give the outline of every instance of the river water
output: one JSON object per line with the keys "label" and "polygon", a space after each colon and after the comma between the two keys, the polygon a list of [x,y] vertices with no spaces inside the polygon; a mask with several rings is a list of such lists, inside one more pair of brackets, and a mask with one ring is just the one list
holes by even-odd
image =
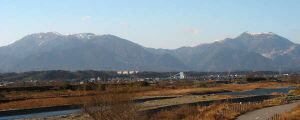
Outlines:
{"label": "river water", "polygon": [[286,94],[291,90],[293,90],[297,87],[283,87],[281,88],[275,88],[261,89],[263,88],[258,89],[243,91],[232,92],[222,93],[220,94],[227,95],[269,95],[276,92],[277,93]]}

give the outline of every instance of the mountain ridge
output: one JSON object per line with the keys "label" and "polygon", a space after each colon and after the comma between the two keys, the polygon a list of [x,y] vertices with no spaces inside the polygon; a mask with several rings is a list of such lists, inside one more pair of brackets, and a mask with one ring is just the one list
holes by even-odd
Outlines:
{"label": "mountain ridge", "polygon": [[49,32],[45,33],[39,33],[27,35],[18,41],[6,46],[0,47],[0,71],[21,71],[44,70],[54,70],[58,69],[67,70],[127,70],[156,71],[219,71],[260,70],[258,71],[283,69],[286,70],[300,70],[300,49],[299,44],[293,42],[272,32],[264,33],[253,33],[245,32],[234,38],[227,38],[223,40],[205,44],[201,44],[193,47],[182,47],[175,49],[160,49],[148,48],[125,39],[110,34],[102,35],[98,35],[91,33],[82,33],[65,35],[55,32]]}

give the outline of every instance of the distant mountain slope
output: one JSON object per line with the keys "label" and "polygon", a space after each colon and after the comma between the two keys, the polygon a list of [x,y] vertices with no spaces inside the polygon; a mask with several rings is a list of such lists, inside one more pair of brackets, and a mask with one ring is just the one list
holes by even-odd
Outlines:
{"label": "distant mountain slope", "polygon": [[248,33],[246,32],[233,39],[227,39],[224,41],[222,42],[227,46],[229,46],[235,48],[243,49],[247,50],[251,52],[255,52],[260,54],[266,57],[272,58],[272,57],[283,54],[289,50],[292,49],[297,46],[297,45],[293,43],[287,39],[277,35],[273,33]]}
{"label": "distant mountain slope", "polygon": [[[242,70],[300,70],[300,49],[299,45],[292,42],[287,39],[273,33],[251,33],[245,32],[235,38],[229,38],[209,44],[204,44],[193,47],[184,47],[173,50],[157,50],[156,52],[161,54],[166,53],[171,54],[175,56],[186,64],[190,66],[193,70],[200,71],[219,71]],[[154,49],[149,51],[155,52]]]}
{"label": "distant mountain slope", "polygon": [[263,70],[300,70],[300,46],[292,42],[287,39],[273,33],[250,33],[246,32],[235,38],[229,38],[208,44],[204,44],[193,47],[184,47],[172,50],[147,48],[116,36],[110,35],[97,35],[90,33],[84,33],[69,35],[63,35],[58,33],[51,32],[47,33],[39,33],[26,36],[20,40],[8,46],[0,47],[0,71],[21,71],[44,70],[87,70],[91,69],[96,70],[131,70],[166,71],[212,71]]}
{"label": "distant mountain slope", "polygon": [[[27,36],[11,45],[0,48],[0,54],[3,56],[10,56],[14,57],[12,61],[4,59],[1,59],[2,66],[0,67],[5,69],[3,70],[14,71],[45,70],[61,69],[66,70],[85,70],[89,69],[102,70],[144,70],[169,71],[180,69],[181,70],[185,70],[190,69],[183,64],[183,63],[172,56],[163,54],[157,55],[147,51],[144,47],[121,38],[111,35],[104,35],[100,36],[89,33],[85,33],[72,35],[63,35],[56,33],[40,33]],[[174,60],[171,62],[163,60]],[[177,68],[173,69],[175,65]]]}

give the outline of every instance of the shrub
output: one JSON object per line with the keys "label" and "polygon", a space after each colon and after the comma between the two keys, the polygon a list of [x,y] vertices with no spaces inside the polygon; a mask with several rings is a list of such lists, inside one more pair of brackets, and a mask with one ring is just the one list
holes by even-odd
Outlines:
{"label": "shrub", "polygon": [[72,89],[72,85],[68,82],[63,82],[60,88],[60,89],[65,90]]}
{"label": "shrub", "polygon": [[98,84],[90,82],[89,84],[88,82],[85,88],[87,90],[94,90],[98,89]]}
{"label": "shrub", "polygon": [[1,92],[0,95],[0,100],[6,99],[5,98],[5,94],[4,96]]}
{"label": "shrub", "polygon": [[195,116],[200,113],[199,112],[197,109],[197,107],[193,106],[183,106],[179,108],[175,108],[170,110],[166,110],[159,112],[150,118],[152,120],[180,120],[185,119],[191,116]]}
{"label": "shrub", "polygon": [[147,82],[145,81],[140,81],[139,83],[138,81],[138,86],[144,87],[149,86],[151,85]]}

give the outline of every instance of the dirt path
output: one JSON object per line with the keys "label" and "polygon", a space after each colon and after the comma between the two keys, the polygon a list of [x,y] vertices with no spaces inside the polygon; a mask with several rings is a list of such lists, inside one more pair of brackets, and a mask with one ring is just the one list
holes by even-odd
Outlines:
{"label": "dirt path", "polygon": [[236,120],[268,120],[266,119],[270,118],[276,114],[277,114],[289,111],[298,105],[300,102],[296,102],[292,103],[283,105],[275,106],[261,109],[250,112],[249,112],[238,117]]}

